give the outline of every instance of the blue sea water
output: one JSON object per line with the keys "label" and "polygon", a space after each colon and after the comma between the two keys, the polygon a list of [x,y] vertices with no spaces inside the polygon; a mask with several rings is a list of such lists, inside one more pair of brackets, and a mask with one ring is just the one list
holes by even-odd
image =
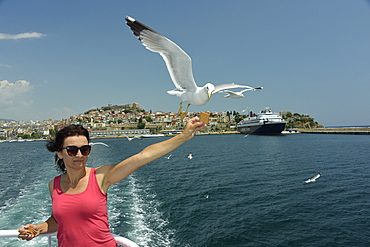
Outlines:
{"label": "blue sea water", "polygon": [[[197,136],[171,153],[170,159],[161,158],[143,167],[123,181],[111,187],[109,191],[109,215],[112,232],[131,239],[141,246],[329,246],[370,246],[370,167],[370,136],[295,134],[277,136],[232,135]],[[48,181],[58,174],[54,171],[53,155],[45,149],[45,142],[22,142],[18,143],[0,143],[0,229],[16,229],[27,223],[40,223],[50,215],[50,201],[47,185]],[[93,140],[95,142],[102,141],[112,147],[94,145],[89,160],[92,167],[114,163],[141,151],[144,147],[167,138],[140,139],[115,139]],[[29,242],[12,239],[0,239],[0,246],[47,246],[45,238],[37,238]],[[315,182],[307,184],[303,182],[321,172],[322,176]],[[190,152],[193,156],[192,161],[187,158]]]}

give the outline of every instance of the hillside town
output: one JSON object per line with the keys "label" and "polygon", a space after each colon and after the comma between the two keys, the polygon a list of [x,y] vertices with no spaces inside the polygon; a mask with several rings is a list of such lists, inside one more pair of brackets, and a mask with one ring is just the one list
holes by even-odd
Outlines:
{"label": "hillside town", "polygon": [[[65,125],[74,124],[79,124],[90,130],[91,136],[95,137],[129,135],[136,135],[154,133],[175,133],[183,130],[184,124],[178,113],[158,111],[155,112],[143,110],[138,103],[122,105],[114,105],[110,104],[98,109],[92,109],[86,112],[71,117],[67,119],[57,120],[50,119],[39,121],[22,121],[0,120],[0,140],[11,139],[38,139],[42,138],[46,139],[56,131]],[[207,128],[202,131],[222,131],[235,130],[237,116],[240,116],[235,112],[208,112],[210,115],[210,121]],[[200,112],[192,112],[187,115],[188,118],[199,116]]]}
{"label": "hillside town", "polygon": [[[178,113],[158,111],[147,111],[141,108],[139,103],[133,103],[124,105],[115,105],[109,104],[98,109],[92,109],[66,119],[58,120],[51,119],[39,121],[26,121],[0,120],[0,140],[16,140],[47,139],[63,126],[71,124],[80,124],[90,131],[91,137],[130,136],[135,136],[147,134],[174,134],[182,131],[185,124],[181,119]],[[229,111],[225,112],[207,112],[210,116],[208,127],[201,131],[209,133],[236,131],[236,124],[247,116],[244,113],[240,114],[235,111]],[[313,120],[309,115],[303,115],[296,113],[293,114],[289,111],[282,111],[278,113],[287,121],[287,127],[292,128],[312,128],[323,127]],[[200,115],[200,112],[189,112],[185,119]]]}

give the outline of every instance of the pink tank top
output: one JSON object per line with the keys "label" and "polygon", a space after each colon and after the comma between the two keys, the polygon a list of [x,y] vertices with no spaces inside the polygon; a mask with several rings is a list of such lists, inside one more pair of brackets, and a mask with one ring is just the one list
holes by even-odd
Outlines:
{"label": "pink tank top", "polygon": [[61,176],[54,177],[54,188],[52,194],[52,213],[58,224],[58,231],[57,235],[59,247],[112,247],[117,247],[116,243],[110,232],[108,221],[107,208],[107,195],[102,192],[97,182],[95,168],[91,168],[87,187],[84,192],[77,194],[68,194],[63,192],[60,185]]}

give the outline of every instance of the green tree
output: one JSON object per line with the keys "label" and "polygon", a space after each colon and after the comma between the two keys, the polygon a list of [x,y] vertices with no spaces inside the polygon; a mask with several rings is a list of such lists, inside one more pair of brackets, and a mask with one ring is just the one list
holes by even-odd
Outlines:
{"label": "green tree", "polygon": [[140,129],[144,129],[146,124],[145,125],[145,121],[144,123],[141,117],[138,121],[138,123],[137,128]]}
{"label": "green tree", "polygon": [[145,129],[145,125],[147,125],[143,122],[139,122],[137,126],[138,129]]}
{"label": "green tree", "polygon": [[241,115],[237,114],[239,115],[235,116],[235,120],[237,124],[238,123],[242,120],[248,116],[244,115]]}
{"label": "green tree", "polygon": [[148,122],[152,122],[153,120],[150,116],[147,116],[143,118]]}

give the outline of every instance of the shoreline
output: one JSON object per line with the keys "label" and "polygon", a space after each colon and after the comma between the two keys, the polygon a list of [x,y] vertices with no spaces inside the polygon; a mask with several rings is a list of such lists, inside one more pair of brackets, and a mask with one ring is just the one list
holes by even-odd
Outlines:
{"label": "shoreline", "polygon": [[[291,134],[296,134],[300,133],[305,134],[339,134],[362,135],[370,135],[370,127],[345,127],[343,128],[315,128],[311,129],[295,128],[294,131],[289,131],[285,130],[281,133],[282,135]],[[199,136],[206,135],[211,135],[234,134],[243,134],[237,131],[219,131],[217,132],[201,132],[194,134]],[[141,138],[141,135],[124,135],[119,136],[108,136],[94,137],[90,137],[91,140],[96,139],[104,139],[127,138],[127,137],[131,138],[135,137],[136,138]],[[1,143],[6,142],[20,142],[43,141],[47,141],[50,139],[25,139],[21,140],[15,140],[9,141],[1,140]],[[165,134],[164,137],[172,137],[178,134]],[[151,137],[154,138],[159,138],[157,137]]]}
{"label": "shoreline", "polygon": [[[221,132],[202,132],[194,134],[196,135],[211,135],[228,134],[241,134],[240,132],[236,131],[223,131]],[[117,138],[125,138],[129,137],[130,138],[134,137],[139,138],[142,136],[140,135],[127,135],[122,136],[114,136],[96,137],[90,137],[90,139],[100,139]],[[170,137],[178,135],[179,134],[164,134],[164,137]],[[151,138],[160,138],[154,136]]]}

